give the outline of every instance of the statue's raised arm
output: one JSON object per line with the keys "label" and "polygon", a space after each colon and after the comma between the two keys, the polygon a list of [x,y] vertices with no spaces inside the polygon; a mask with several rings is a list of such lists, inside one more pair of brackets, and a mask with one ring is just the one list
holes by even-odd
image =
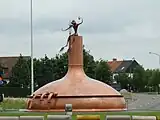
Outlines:
{"label": "statue's raised arm", "polygon": [[77,18],[82,21],[81,22],[77,24],[79,25],[83,23],[83,18],[79,17]]}
{"label": "statue's raised arm", "polygon": [[73,25],[69,25],[69,27],[65,29],[62,28],[61,30],[64,31],[66,31],[73,27]]}

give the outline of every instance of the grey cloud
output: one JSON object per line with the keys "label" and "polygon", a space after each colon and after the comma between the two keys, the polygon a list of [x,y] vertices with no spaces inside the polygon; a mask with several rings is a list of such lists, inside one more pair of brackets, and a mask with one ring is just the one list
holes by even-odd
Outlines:
{"label": "grey cloud", "polygon": [[41,18],[34,21],[34,28],[35,32],[46,30],[52,32],[52,33],[55,32],[59,31],[63,28],[61,27],[68,27],[68,24],[65,24],[66,20],[67,19],[55,18]]}
{"label": "grey cloud", "polygon": [[[131,27],[137,24],[137,25],[141,24],[141,21],[133,20],[134,19],[125,18],[119,19],[117,22],[117,18],[111,17],[113,18],[107,18],[109,19],[103,18],[96,19],[91,20],[87,18],[85,19],[84,17],[84,24],[81,25],[79,29],[79,30],[81,33],[90,34],[96,34],[103,33],[107,34],[112,33],[120,33],[125,31],[125,27],[131,26]],[[29,34],[30,30],[30,22],[29,20],[27,21],[11,19],[1,19],[0,22],[0,34],[19,35],[25,34]],[[33,21],[33,27],[34,33],[43,33],[43,31],[47,31],[51,33],[61,31],[61,28],[67,28],[68,26],[68,19],[50,18],[45,18],[47,19],[42,18],[35,21]]]}
{"label": "grey cloud", "polygon": [[17,36],[20,35],[28,33],[29,31],[30,26],[29,25],[29,21],[24,21],[16,19],[0,19],[0,34],[13,35]]}
{"label": "grey cloud", "polygon": [[[157,67],[158,62],[156,62],[155,58],[147,54],[150,51],[160,53],[159,46],[160,18],[159,9],[160,1],[158,0],[150,1],[152,0],[136,0],[132,1],[126,0],[96,0],[92,1],[80,0],[69,0],[66,2],[63,0],[56,2],[52,0],[38,0],[34,2],[34,12],[33,16],[34,34],[34,55],[42,57],[45,53],[50,56],[54,56],[62,45],[66,42],[66,38],[67,34],[65,32],[61,33],[61,28],[68,27],[68,21],[75,18],[80,15],[84,18],[84,24],[79,27],[79,33],[83,35],[84,39],[84,43],[87,49],[91,50],[91,54],[96,58],[102,58],[108,60],[116,57],[119,59],[127,58],[131,59],[133,56],[142,64],[146,67]],[[22,0],[16,1],[13,6],[11,3],[10,7],[7,2],[3,7],[0,18],[0,39],[4,40],[5,45],[2,46],[2,50],[0,54],[8,55],[15,54],[22,52],[27,54],[31,51],[29,50],[30,42],[30,29],[29,6],[29,2],[23,3]],[[17,47],[17,43],[19,43],[20,47]],[[47,46],[44,50],[42,46]],[[4,46],[9,46],[10,50],[6,47]],[[20,4],[17,6],[17,2]],[[7,11],[9,7],[11,9]]]}
{"label": "grey cloud", "polygon": [[[115,1],[111,2],[105,2],[106,1],[102,0],[104,2],[99,2],[95,1],[92,4],[92,9],[88,9],[88,5],[92,3],[87,3],[86,1],[85,5],[83,0],[78,7],[76,4],[77,2],[73,3],[73,9],[76,5],[78,12],[75,12],[75,14],[78,13],[85,11],[85,13],[83,13],[82,18],[84,15],[84,23],[79,29],[81,33],[95,34],[104,33],[113,33],[124,32],[125,28],[125,27],[132,26],[143,23],[150,20],[152,21],[156,24],[158,21],[154,20],[160,18],[160,16],[155,17],[155,14],[153,18],[152,15],[156,13],[151,12],[151,7],[149,6],[145,6],[150,9],[146,11],[148,12],[144,12],[143,8],[138,7],[144,4],[146,5],[152,3],[153,5],[153,2],[149,2],[149,1],[145,3],[141,2],[127,2],[125,0],[121,3]],[[34,14],[36,19],[33,22],[34,28],[34,32],[37,33],[42,33],[43,31],[47,31],[52,33],[60,31],[62,27],[68,27],[69,16],[65,15],[64,15],[63,19],[62,17],[52,17],[54,16],[49,17],[48,15],[39,17],[40,18],[36,18],[36,14],[41,14],[36,12]],[[0,33],[24,34],[28,34],[30,25],[29,17],[28,15],[28,19],[22,19],[24,20],[16,19],[5,19],[0,20],[0,26],[2,26],[0,29]],[[114,10],[110,11],[107,10],[112,7],[108,5],[112,5],[114,4],[115,5]],[[101,8],[99,10],[95,9],[96,5],[98,6],[96,7],[100,7],[101,4]],[[137,3],[137,10],[134,9],[136,8],[132,6],[136,4]],[[39,7],[35,8],[34,8],[37,12]],[[38,3],[34,4],[38,6]],[[82,5],[84,5],[82,10]],[[152,20],[151,19],[152,16]]]}
{"label": "grey cloud", "polygon": [[[82,33],[103,33],[118,32],[122,31],[124,26],[131,23],[128,22],[128,23],[122,20],[118,22],[116,20],[99,18],[100,20],[94,20],[92,21],[88,19],[84,19],[84,24],[80,26],[80,29]],[[30,30],[30,22],[29,20],[25,20],[7,19],[0,19],[0,34],[21,35],[19,34],[28,34]],[[45,18],[47,19],[42,18],[34,21],[33,22],[33,29],[35,33],[38,33],[42,31],[55,32],[61,31],[61,28],[67,28],[68,26],[68,22],[66,21],[70,21],[66,19],[50,18]]]}
{"label": "grey cloud", "polygon": [[[143,21],[136,20],[126,16],[122,17],[117,15],[108,17],[105,16],[101,17],[96,17],[93,15],[89,15],[92,17],[84,17],[84,23],[81,25],[79,29],[81,33],[94,34],[105,33],[109,33],[122,32],[126,29],[123,29],[127,26],[132,26],[139,23]],[[70,20],[66,19],[50,18],[42,18],[36,21],[35,22],[35,30],[37,31],[41,31],[46,30],[54,32],[61,31],[59,30],[63,27],[68,27],[68,21]]]}
{"label": "grey cloud", "polygon": [[[30,32],[30,21],[29,17],[27,21],[27,19],[24,20],[14,19],[5,18],[7,19],[0,19],[0,34],[12,35],[16,35],[16,36],[20,35],[24,34],[23,35],[31,33]],[[44,18],[40,19],[35,21],[33,21],[33,29],[35,33],[38,33],[40,31],[45,31],[45,30],[53,32],[60,31],[63,26],[65,26],[64,21],[66,20],[60,19],[56,19],[58,18],[53,19],[47,18],[49,19],[42,19]],[[66,26],[68,27],[67,24]]]}

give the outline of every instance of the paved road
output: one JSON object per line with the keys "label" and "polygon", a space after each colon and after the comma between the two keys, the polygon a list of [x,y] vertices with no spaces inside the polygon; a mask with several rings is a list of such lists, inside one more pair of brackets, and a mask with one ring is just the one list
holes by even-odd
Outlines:
{"label": "paved road", "polygon": [[160,95],[152,95],[144,94],[138,93],[140,94],[133,94],[133,101],[130,100],[128,103],[128,110],[134,110],[132,109],[141,110],[160,110]]}

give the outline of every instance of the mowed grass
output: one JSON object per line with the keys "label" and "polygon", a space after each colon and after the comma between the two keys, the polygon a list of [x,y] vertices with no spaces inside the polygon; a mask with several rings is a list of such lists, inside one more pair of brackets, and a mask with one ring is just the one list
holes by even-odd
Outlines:
{"label": "mowed grass", "polygon": [[0,107],[3,109],[25,109],[26,107],[26,98],[5,98],[3,102],[0,103]]}

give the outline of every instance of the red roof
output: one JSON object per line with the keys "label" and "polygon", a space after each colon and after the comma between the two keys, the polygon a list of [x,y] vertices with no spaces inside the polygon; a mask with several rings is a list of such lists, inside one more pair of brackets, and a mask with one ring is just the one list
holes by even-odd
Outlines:
{"label": "red roof", "polygon": [[112,61],[108,61],[107,63],[109,66],[112,72],[114,72],[120,65],[123,61],[120,61],[114,60]]}

